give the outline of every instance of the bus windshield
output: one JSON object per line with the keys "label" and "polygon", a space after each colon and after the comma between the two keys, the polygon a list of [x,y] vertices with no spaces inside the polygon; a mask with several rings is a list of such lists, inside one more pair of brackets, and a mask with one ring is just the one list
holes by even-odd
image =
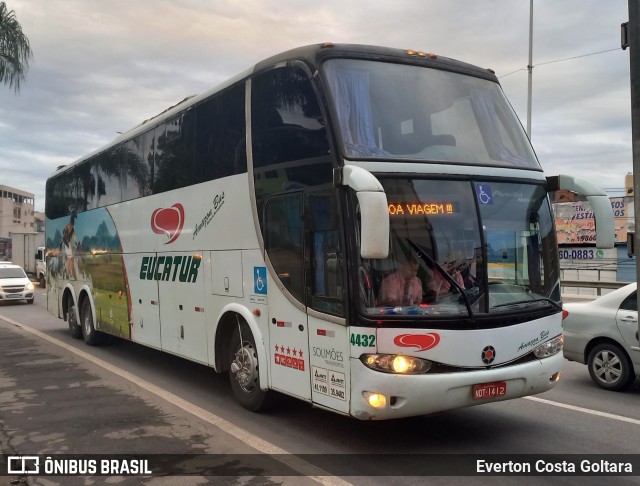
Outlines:
{"label": "bus windshield", "polygon": [[519,312],[526,309],[558,311],[560,298],[555,235],[549,203],[543,186],[523,183],[395,178],[380,178],[387,194],[390,223],[390,253],[388,259],[361,259],[360,276],[361,311],[371,315],[397,315],[426,317],[467,316]]}
{"label": "bus windshield", "polygon": [[333,59],[326,62],[324,72],[331,92],[345,156],[352,159],[416,160],[478,165],[488,165],[540,170],[540,166],[521,126],[498,84],[491,81],[447,71],[409,65],[350,59]]}

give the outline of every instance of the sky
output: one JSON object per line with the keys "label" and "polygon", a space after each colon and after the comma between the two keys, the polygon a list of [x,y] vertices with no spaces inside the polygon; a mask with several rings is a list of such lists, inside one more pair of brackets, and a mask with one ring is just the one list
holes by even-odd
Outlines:
{"label": "sky", "polygon": [[[267,57],[295,47],[324,42],[366,44],[431,52],[494,70],[524,127],[527,120],[529,29],[529,0],[325,0],[321,2],[294,0],[4,0],[9,10],[13,10],[34,51],[26,79],[19,92],[0,84],[0,184],[34,193],[36,210],[44,211],[45,180],[61,165],[68,164],[106,144],[122,133],[189,96],[209,89]],[[564,173],[589,179],[611,193],[614,188],[621,196],[625,174],[632,171],[629,51],[620,49],[620,24],[628,20],[628,0],[533,0],[532,144],[547,175]]]}

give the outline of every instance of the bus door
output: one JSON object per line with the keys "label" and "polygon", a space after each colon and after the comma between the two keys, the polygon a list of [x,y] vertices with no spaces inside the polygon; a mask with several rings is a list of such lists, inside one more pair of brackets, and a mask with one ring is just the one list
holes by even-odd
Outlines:
{"label": "bus door", "polygon": [[128,270],[131,299],[131,337],[132,341],[161,350],[160,316],[158,282],[154,277],[154,266],[157,259],[157,253],[135,253],[124,255],[125,266]]}
{"label": "bus door", "polygon": [[271,196],[265,203],[264,216],[264,240],[266,255],[269,266],[271,284],[268,289],[269,321],[269,343],[268,354],[270,366],[269,380],[272,388],[303,399],[310,399],[309,349],[307,316],[304,304],[305,287],[304,254],[303,196],[301,192]]}
{"label": "bus door", "polygon": [[188,254],[167,252],[158,254],[157,269],[156,273],[158,280],[158,292],[162,317],[161,324],[161,337],[163,350],[203,363],[208,363],[208,349],[206,328],[204,272],[202,262],[203,257],[202,252],[192,252]]}

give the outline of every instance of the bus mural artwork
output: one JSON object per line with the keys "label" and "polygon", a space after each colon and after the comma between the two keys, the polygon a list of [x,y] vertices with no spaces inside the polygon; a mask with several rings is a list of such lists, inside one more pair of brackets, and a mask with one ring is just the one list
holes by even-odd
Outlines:
{"label": "bus mural artwork", "polygon": [[562,189],[586,193],[598,221],[599,239],[612,218],[604,192],[567,175],[547,179],[493,72],[422,51],[327,43],[298,48],[269,58],[210,91],[185,100],[128,131],[109,144],[55,172],[46,183],[46,215],[49,310],[68,323],[71,335],[96,346],[109,334],[210,366],[216,373],[229,373],[232,392],[241,406],[257,412],[274,405],[278,394],[287,394],[319,407],[366,421],[419,415],[545,392],[559,380],[563,359],[558,246],[547,192]]}
{"label": "bus mural artwork", "polygon": [[106,208],[100,208],[91,213],[83,212],[76,215],[74,210],[69,218],[61,218],[55,221],[47,221],[47,246],[59,250],[56,257],[52,256],[56,253],[49,251],[50,259],[54,263],[50,268],[48,277],[50,285],[56,288],[72,285],[91,289],[94,305],[102,311],[97,316],[99,328],[105,333],[126,338],[130,338],[127,286],[121,254],[122,250],[116,228]]}

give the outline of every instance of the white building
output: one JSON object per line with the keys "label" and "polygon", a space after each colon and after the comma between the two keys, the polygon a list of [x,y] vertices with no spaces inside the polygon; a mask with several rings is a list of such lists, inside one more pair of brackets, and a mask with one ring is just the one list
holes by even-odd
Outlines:
{"label": "white building", "polygon": [[0,237],[9,238],[11,233],[20,232],[36,232],[34,214],[34,194],[7,186],[0,185]]}

